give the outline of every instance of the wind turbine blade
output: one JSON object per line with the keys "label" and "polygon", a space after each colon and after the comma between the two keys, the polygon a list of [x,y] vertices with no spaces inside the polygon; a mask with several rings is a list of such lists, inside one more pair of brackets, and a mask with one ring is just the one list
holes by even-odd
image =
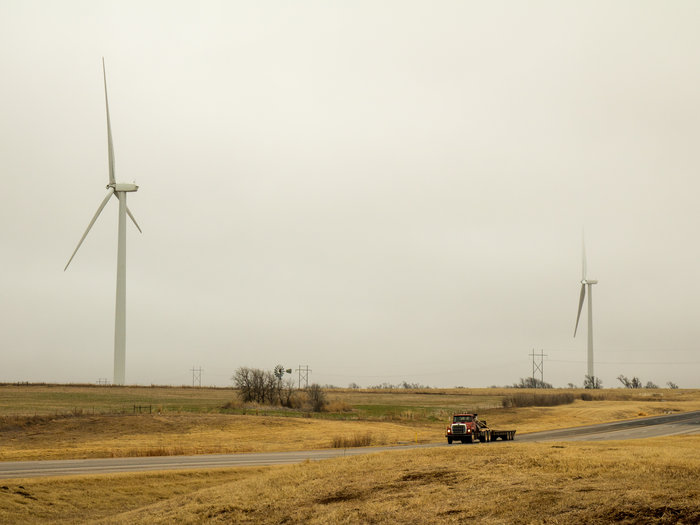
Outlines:
{"label": "wind turbine blade", "polygon": [[100,205],[97,211],[90,222],[85,232],[81,238],[78,244],[65,267],[64,272],[68,267],[84,240],[103,209],[112,195],[113,195],[113,190],[114,189],[110,188],[106,196]]}
{"label": "wind turbine blade", "polygon": [[106,114],[107,121],[108,143],[109,172],[109,180],[110,184],[115,184],[115,165],[113,145],[108,100],[107,91],[106,72],[104,60],[102,56],[103,69],[104,87],[105,92]]}
{"label": "wind turbine blade", "polygon": [[585,284],[582,283],[581,288],[579,304],[578,312],[577,316],[575,329],[574,334],[574,338],[576,335],[576,333],[581,314],[582,308],[584,302],[585,296]]}
{"label": "wind turbine blade", "polygon": [[137,222],[132,214],[130,210],[127,205],[126,210],[126,211],[128,215],[137,228],[140,233],[142,233],[142,231]]}
{"label": "wind turbine blade", "polygon": [[586,281],[587,269],[586,256],[585,243],[585,239],[582,235],[582,281]]}

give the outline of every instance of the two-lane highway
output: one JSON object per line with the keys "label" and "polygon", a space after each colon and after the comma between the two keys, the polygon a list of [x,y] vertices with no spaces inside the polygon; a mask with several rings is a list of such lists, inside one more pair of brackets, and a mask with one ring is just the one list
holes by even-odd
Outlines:
{"label": "two-lane highway", "polygon": [[[127,472],[133,472],[277,465],[302,462],[306,460],[320,460],[353,455],[420,448],[469,446],[465,445],[448,445],[444,442],[425,445],[404,445],[400,446],[313,450],[293,452],[253,453],[217,455],[176,456],[39,461],[0,462],[0,479],[99,474]],[[519,435],[510,444],[521,442],[621,440],[650,437],[670,436],[700,432],[700,411],[651,417],[631,420]],[[500,446],[502,442],[497,442],[473,446]]]}
{"label": "two-lane highway", "polygon": [[700,411],[681,413],[650,417],[563,429],[525,434],[518,437],[518,441],[538,442],[543,441],[584,441],[621,440],[668,436],[700,432]]}

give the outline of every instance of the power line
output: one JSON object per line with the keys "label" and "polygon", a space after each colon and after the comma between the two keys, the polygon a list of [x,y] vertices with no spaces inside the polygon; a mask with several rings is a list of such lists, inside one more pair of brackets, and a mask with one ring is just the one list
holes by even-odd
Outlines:
{"label": "power line", "polygon": [[[542,385],[544,385],[543,374],[543,358],[547,356],[547,354],[543,354],[543,352],[541,349],[540,354],[535,354],[534,348],[531,354],[529,354],[532,358],[532,375],[533,385],[537,385],[535,377],[536,370],[540,372],[540,380]],[[536,356],[540,358],[539,363],[536,362],[535,359]]]}
{"label": "power line", "polygon": [[299,379],[298,388],[301,389],[301,383],[303,378],[305,382],[305,387],[308,388],[308,380],[309,374],[311,371],[308,365],[304,365],[304,369],[301,365],[300,364],[296,371],[299,373]]}
{"label": "power line", "polygon": [[[323,377],[343,379],[343,378],[358,379],[408,379],[406,380],[426,378],[437,376],[452,375],[473,372],[476,370],[482,370],[504,368],[508,367],[510,363],[503,362],[499,363],[488,363],[475,365],[469,368],[451,368],[437,371],[425,372],[409,372],[401,374],[392,373],[382,374],[349,374],[323,373]],[[631,361],[619,362],[596,361],[596,364],[608,365],[687,365],[700,364],[700,361],[653,362],[635,362]],[[578,364],[588,362],[583,360],[549,359],[549,363],[574,363]],[[548,357],[545,353],[544,357]]]}
{"label": "power line", "polygon": [[[679,361],[673,362],[637,362],[633,361],[615,362],[604,362],[596,361],[596,364],[613,365],[677,365],[696,364],[700,364],[700,361],[687,361],[683,362]],[[552,359],[551,362],[572,363],[584,363],[587,361],[575,360],[564,360]]]}
{"label": "power line", "polygon": [[198,386],[201,387],[201,376],[202,368],[200,367],[197,369],[193,367],[191,370],[193,375],[192,376],[192,386],[194,387],[196,382],[198,382]]}

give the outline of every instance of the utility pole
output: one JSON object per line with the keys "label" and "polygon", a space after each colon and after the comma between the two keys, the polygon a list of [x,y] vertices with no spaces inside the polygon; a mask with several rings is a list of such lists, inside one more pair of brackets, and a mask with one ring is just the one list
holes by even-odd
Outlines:
{"label": "utility pole", "polygon": [[201,376],[202,368],[200,367],[197,369],[193,367],[191,370],[193,375],[192,378],[192,384],[193,388],[195,386],[195,382],[198,382],[198,386],[201,387]]}
{"label": "utility pole", "polygon": [[[542,385],[544,384],[543,375],[543,358],[548,355],[543,353],[542,349],[539,354],[535,354],[534,348],[530,355],[532,358],[532,383],[536,388],[536,382],[535,375],[536,371],[540,371],[540,380]],[[535,357],[540,357],[539,363],[535,362]]]}
{"label": "utility pole", "polygon": [[301,383],[303,378],[305,382],[305,388],[308,388],[308,380],[309,372],[311,372],[311,370],[308,365],[304,365],[303,369],[301,364],[297,369],[297,370],[299,374],[299,389],[301,389]]}

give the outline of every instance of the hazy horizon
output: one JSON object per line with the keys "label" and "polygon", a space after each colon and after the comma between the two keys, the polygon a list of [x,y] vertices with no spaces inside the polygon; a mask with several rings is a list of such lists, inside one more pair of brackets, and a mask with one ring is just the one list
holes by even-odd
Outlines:
{"label": "hazy horizon", "polygon": [[0,382],[92,383],[112,376],[117,228],[117,205],[109,203],[66,272],[62,269],[107,190],[107,141],[101,56],[106,62],[117,181],[138,183],[140,191],[129,194],[129,205],[144,233],[128,223],[126,384],[191,384],[192,367],[202,368],[202,385],[227,386],[236,367],[310,366],[310,382],[342,386],[408,382],[438,387],[508,385],[532,374],[531,351],[545,352],[544,380],[556,386],[582,385],[586,369],[586,311],[573,339],[581,275],[581,241],[585,229],[589,278],[600,280],[593,290],[595,371],[605,387],[619,387],[618,374],[685,388],[700,388],[698,244],[700,169],[700,4],[693,2],[482,3],[469,1],[403,2],[60,2],[4,0],[0,5],[1,70],[0,161],[5,202],[0,211],[2,318]]}

